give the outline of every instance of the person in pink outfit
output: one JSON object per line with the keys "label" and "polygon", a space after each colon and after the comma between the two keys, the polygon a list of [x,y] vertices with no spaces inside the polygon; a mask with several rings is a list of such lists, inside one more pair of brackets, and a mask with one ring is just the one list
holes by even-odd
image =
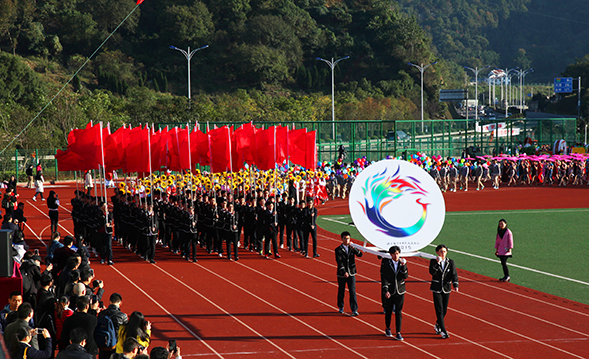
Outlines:
{"label": "person in pink outfit", "polygon": [[504,273],[504,277],[499,279],[499,281],[504,282],[510,282],[509,270],[507,266],[507,259],[512,257],[513,241],[513,235],[511,231],[507,228],[507,223],[505,219],[500,219],[499,221],[495,245],[495,255],[500,259]]}

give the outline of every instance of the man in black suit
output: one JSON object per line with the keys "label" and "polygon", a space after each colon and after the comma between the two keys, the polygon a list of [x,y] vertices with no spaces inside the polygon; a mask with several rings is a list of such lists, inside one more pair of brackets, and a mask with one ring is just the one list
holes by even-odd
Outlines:
{"label": "man in black suit", "polygon": [[395,314],[395,319],[396,331],[395,340],[404,340],[401,334],[402,314],[402,310],[404,302],[404,295],[406,291],[405,286],[405,281],[408,277],[408,273],[405,259],[400,258],[401,249],[397,246],[393,246],[389,248],[390,259],[384,257],[381,263],[381,276],[382,290],[384,298],[385,320],[385,335],[388,337],[393,337],[390,328],[393,311]]}
{"label": "man in black suit", "polygon": [[312,237],[313,257],[317,257],[321,256],[317,252],[317,228],[316,224],[317,216],[317,210],[314,206],[313,200],[310,196],[307,201],[307,206],[304,210],[303,221],[303,235],[304,251],[305,251],[304,255],[308,258],[308,249],[309,235]]}
{"label": "man in black suit", "polygon": [[350,233],[344,230],[341,235],[342,244],[335,249],[335,254],[337,265],[338,291],[337,303],[339,309],[339,313],[343,313],[345,288],[347,282],[350,299],[350,305],[353,317],[359,315],[358,310],[358,306],[356,298],[355,283],[356,283],[355,276],[357,272],[356,270],[355,257],[361,257],[364,253],[350,245],[351,239]]}
{"label": "man in black suit", "polygon": [[97,323],[97,317],[88,313],[90,306],[90,299],[86,296],[82,296],[77,299],[76,307],[77,305],[77,311],[69,317],[64,320],[61,336],[62,345],[67,346],[70,341],[70,334],[73,329],[80,327],[86,332],[87,340],[86,344],[84,347],[94,358],[98,353],[98,348],[94,338],[94,333]]}
{"label": "man in black suit", "polygon": [[433,293],[433,301],[437,320],[435,326],[435,330],[436,334],[441,334],[442,339],[447,339],[449,336],[445,327],[444,318],[447,312],[448,303],[452,286],[457,293],[458,291],[458,278],[455,265],[453,260],[446,257],[448,249],[445,245],[441,244],[436,247],[437,258],[430,260],[429,271],[432,276],[432,280],[430,289]]}

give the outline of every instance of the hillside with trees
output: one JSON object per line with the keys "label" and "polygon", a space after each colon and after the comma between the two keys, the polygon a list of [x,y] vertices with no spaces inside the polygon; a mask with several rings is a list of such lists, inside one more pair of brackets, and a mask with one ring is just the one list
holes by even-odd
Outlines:
{"label": "hillside with trees", "polygon": [[[108,122],[115,128],[125,123],[208,121],[311,121],[330,119],[331,69],[317,58],[351,57],[339,63],[335,70],[336,96],[336,118],[344,120],[386,120],[419,118],[420,72],[406,63],[438,63],[427,70],[425,77],[426,117],[439,118],[446,114],[446,104],[436,101],[439,88],[459,88],[465,81],[461,65],[534,66],[537,70],[545,66],[552,71],[562,71],[575,60],[540,54],[559,52],[566,44],[555,34],[549,36],[550,27],[535,24],[532,11],[555,14],[555,6],[548,0],[411,1],[363,0],[145,0],[15,144],[22,147],[39,148],[65,147],[67,132],[92,120]],[[80,67],[135,6],[135,0],[0,0],[0,141],[7,142],[23,129]],[[187,60],[180,52],[170,49],[170,44],[183,49],[210,46],[194,54],[191,61],[192,103],[187,102]],[[581,19],[563,30],[580,30],[584,9],[572,6],[564,15]],[[570,55],[584,56],[584,41],[570,47]]]}

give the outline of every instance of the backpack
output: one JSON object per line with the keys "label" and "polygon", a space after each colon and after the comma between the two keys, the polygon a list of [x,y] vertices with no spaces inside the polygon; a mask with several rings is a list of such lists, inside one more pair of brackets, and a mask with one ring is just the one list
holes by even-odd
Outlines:
{"label": "backpack", "polygon": [[7,196],[4,196],[4,197],[2,201],[2,208],[5,209],[9,209],[10,207],[10,202]]}
{"label": "backpack", "polygon": [[111,319],[108,315],[104,315],[98,318],[97,325],[94,331],[94,338],[99,348],[114,348],[117,343],[117,336],[115,332],[113,321]]}

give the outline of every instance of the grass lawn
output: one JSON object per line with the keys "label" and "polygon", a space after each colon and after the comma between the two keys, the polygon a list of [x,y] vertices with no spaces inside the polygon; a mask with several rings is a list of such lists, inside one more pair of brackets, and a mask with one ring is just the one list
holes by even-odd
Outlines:
{"label": "grass lawn", "polygon": [[[459,268],[494,278],[501,278],[503,274],[499,261],[494,254],[494,246],[498,221],[502,218],[506,219],[514,237],[513,257],[509,261],[511,281],[516,284],[583,303],[589,304],[589,262],[586,257],[589,253],[589,209],[553,209],[547,210],[495,211],[460,212],[447,212],[444,225],[438,237],[423,252],[435,254],[434,246],[443,242],[449,249],[449,255],[456,263]],[[354,226],[346,225],[352,221],[349,215],[336,215],[318,217],[318,225],[331,232],[338,234],[347,229],[355,239],[364,240]]]}

